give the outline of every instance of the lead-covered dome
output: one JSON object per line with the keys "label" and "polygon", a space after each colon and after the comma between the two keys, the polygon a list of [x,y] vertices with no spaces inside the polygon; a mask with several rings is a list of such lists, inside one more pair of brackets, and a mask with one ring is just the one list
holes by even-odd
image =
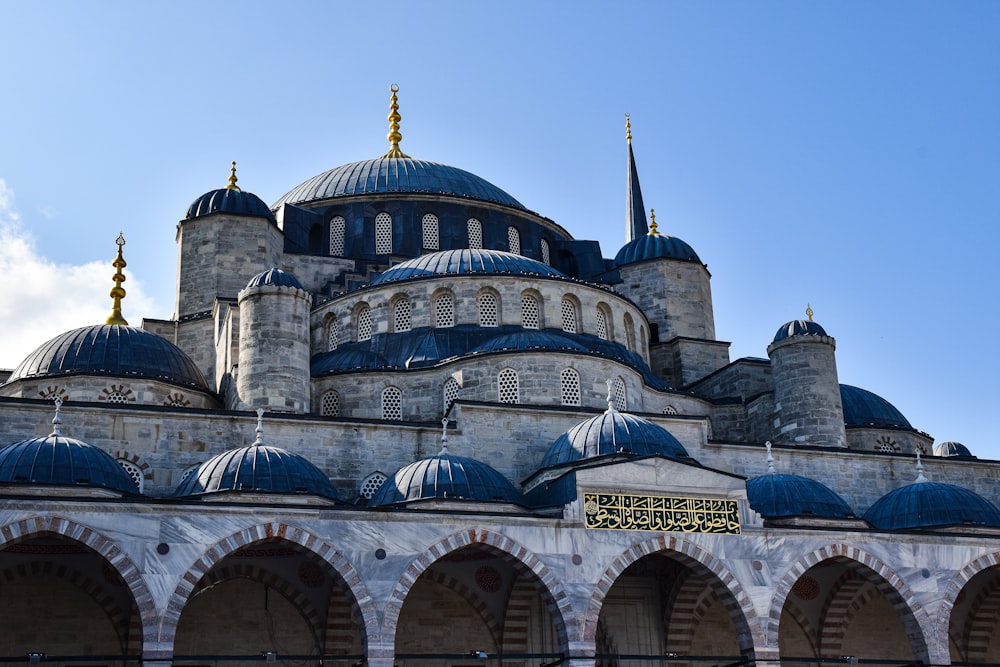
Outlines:
{"label": "lead-covered dome", "polygon": [[0,449],[0,483],[70,487],[90,487],[103,488],[134,495],[139,492],[133,480],[110,454],[92,445],[54,432],[50,436],[33,438],[12,444]]}
{"label": "lead-covered dome", "polygon": [[221,188],[204,194],[194,200],[188,208],[184,220],[190,220],[216,213],[222,213],[239,216],[266,218],[271,222],[276,224],[275,217],[265,202],[252,193],[235,188]]}
{"label": "lead-covered dome", "polygon": [[864,519],[877,528],[885,530],[898,530],[970,525],[1000,528],[1000,510],[986,499],[972,491],[954,485],[923,480],[891,491],[874,503],[864,515]]}
{"label": "lead-covered dome", "polygon": [[854,518],[854,512],[840,496],[823,484],[815,480],[796,475],[774,473],[748,479],[746,483],[749,503],[753,509],[765,517],[771,518],[801,516],[812,516],[822,518]]}
{"label": "lead-covered dome", "polygon": [[672,458],[690,460],[690,456],[678,440],[665,429],[643,418],[611,409],[601,414],[589,419],[573,427],[561,436],[551,445],[540,466],[544,468],[580,460],[618,453],[627,453],[638,456],[660,455]]}
{"label": "lead-covered dome", "polygon": [[97,375],[158,380],[209,392],[205,379],[196,365],[184,352],[164,338],[144,330],[124,325],[109,325],[105,324],[80,328],[60,335],[43,344],[25,358],[12,373],[8,382],[52,376],[73,375]]}
{"label": "lead-covered dome", "polygon": [[911,425],[901,412],[885,399],[870,391],[849,385],[841,384],[840,389],[846,427],[864,427],[906,429],[912,429]]}
{"label": "lead-covered dome", "polygon": [[303,457],[280,448],[255,443],[251,445],[227,451],[213,457],[199,466],[193,474],[179,484],[175,491],[174,496],[191,496],[229,491],[286,494],[305,494],[337,499],[337,493],[329,479],[323,472]]}
{"label": "lead-covered dome", "polygon": [[523,256],[501,251],[480,249],[458,249],[431,253],[397,264],[372,280],[373,285],[435,275],[496,274],[505,274],[559,277],[565,277],[561,272],[541,262]]}
{"label": "lead-covered dome", "polygon": [[793,320],[782,325],[777,331],[772,342],[774,343],[793,336],[829,336],[821,325],[811,320]]}
{"label": "lead-covered dome", "polygon": [[933,451],[934,455],[940,457],[976,458],[964,444],[953,441],[945,441],[934,446]]}
{"label": "lead-covered dome", "polygon": [[656,259],[671,259],[701,263],[700,259],[692,247],[679,238],[657,233],[652,233],[636,238],[621,248],[616,255],[615,260],[616,267]]}
{"label": "lead-covered dome", "polygon": [[524,504],[524,497],[503,475],[488,465],[475,459],[443,453],[416,461],[402,468],[384,482],[368,503],[372,506],[390,505],[397,503],[431,499],[457,499]]}
{"label": "lead-covered dome", "polygon": [[260,273],[251,278],[246,287],[246,289],[263,286],[292,287],[300,289],[304,289],[300,282],[292,273],[277,268],[273,268]]}
{"label": "lead-covered dome", "polygon": [[482,178],[464,170],[444,164],[405,157],[382,157],[348,164],[324,172],[305,181],[280,198],[271,208],[276,211],[284,204],[300,205],[308,202],[339,197],[394,193],[423,193],[447,195],[490,202],[519,209],[526,210],[522,204],[503,190]]}

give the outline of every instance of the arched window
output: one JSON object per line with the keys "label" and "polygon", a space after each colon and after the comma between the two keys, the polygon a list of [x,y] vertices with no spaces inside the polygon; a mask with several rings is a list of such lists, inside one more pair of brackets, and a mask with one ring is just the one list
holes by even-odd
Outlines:
{"label": "arched window", "polygon": [[359,492],[362,497],[370,500],[381,486],[386,480],[387,476],[380,472],[377,471],[365,477],[360,486]]}
{"label": "arched window", "polygon": [[381,212],[375,218],[375,254],[391,254],[393,249],[392,240],[392,218],[388,212]]}
{"label": "arched window", "polygon": [[358,341],[366,341],[371,339],[373,334],[373,324],[371,310],[367,304],[364,304],[358,309],[356,319],[357,333],[356,337]]}
{"label": "arched window", "polygon": [[678,413],[677,409],[672,405],[667,404],[662,410],[662,414],[669,415],[677,415]]}
{"label": "arched window", "polygon": [[647,338],[646,331],[643,325],[640,325],[639,330],[639,348],[638,352],[644,357],[647,355]]}
{"label": "arched window", "polygon": [[404,295],[400,295],[392,301],[393,321],[393,331],[397,333],[411,331],[411,302],[408,296]]}
{"label": "arched window", "polygon": [[423,216],[422,220],[423,248],[426,250],[431,250],[435,251],[439,249],[439,226],[438,217],[434,214],[428,213]]}
{"label": "arched window", "polygon": [[323,394],[321,401],[321,416],[335,417],[340,415],[340,397],[338,392],[334,390],[330,390]]}
{"label": "arched window", "polygon": [[561,303],[561,310],[562,330],[571,333],[578,333],[577,320],[577,311],[575,303],[571,299],[564,297]]}
{"label": "arched window", "polygon": [[605,340],[610,340],[609,329],[608,325],[609,319],[608,314],[604,308],[599,305],[596,311],[596,332],[598,337]]}
{"label": "arched window", "polygon": [[468,247],[471,249],[483,249],[483,240],[482,225],[480,221],[475,218],[471,218],[467,221],[468,237]]}
{"label": "arched window", "polygon": [[521,248],[520,235],[518,229],[513,226],[509,226],[507,231],[508,233],[508,243],[509,253],[521,255]]}
{"label": "arched window", "polygon": [[434,299],[434,314],[436,327],[451,327],[455,324],[453,295],[449,292],[443,292]]}
{"label": "arched window", "polygon": [[498,311],[499,312],[497,296],[491,292],[482,292],[479,296],[478,302],[479,310],[479,325],[485,327],[497,327],[499,323]]}
{"label": "arched window", "polygon": [[627,399],[625,382],[621,377],[617,377],[613,380],[612,387],[612,398],[615,409],[619,411],[627,411]]}
{"label": "arched window", "polygon": [[547,265],[551,264],[550,248],[549,243],[546,239],[542,239],[540,243],[541,255],[543,263],[547,264]]}
{"label": "arched window", "polygon": [[139,493],[142,493],[144,489],[144,476],[140,466],[127,459],[117,459],[118,464],[119,464],[134,482]]}
{"label": "arched window", "polygon": [[574,368],[564,368],[560,374],[561,400],[561,405],[572,406],[579,406],[581,401],[580,380],[579,374]]}
{"label": "arched window", "polygon": [[635,351],[635,333],[633,320],[630,314],[626,313],[623,318],[625,337],[625,346],[631,351]]}
{"label": "arched window", "polygon": [[399,388],[392,386],[384,388],[381,396],[382,406],[382,420],[393,420],[397,421],[402,420],[401,392]]}
{"label": "arched window", "polygon": [[456,379],[450,376],[445,382],[442,389],[443,401],[443,407],[444,413],[447,413],[452,404],[459,397],[460,386]]}
{"label": "arched window", "polygon": [[330,256],[343,256],[345,253],[345,218],[341,216],[336,216],[330,220],[329,249]]}
{"label": "arched window", "polygon": [[499,371],[498,378],[498,399],[500,403],[508,403],[515,404],[519,403],[519,386],[518,377],[516,371],[510,368],[505,368]]}
{"label": "arched window", "polygon": [[537,298],[533,295],[525,293],[521,295],[522,318],[522,327],[529,329],[539,329],[540,325],[539,308],[539,303]]}
{"label": "arched window", "polygon": [[340,338],[338,320],[334,317],[329,322],[327,336],[327,343],[328,351],[332,351],[338,348]]}

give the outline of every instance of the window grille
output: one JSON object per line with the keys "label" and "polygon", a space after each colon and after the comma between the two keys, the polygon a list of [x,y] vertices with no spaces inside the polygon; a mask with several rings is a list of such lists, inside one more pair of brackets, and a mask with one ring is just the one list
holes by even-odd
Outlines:
{"label": "window grille", "polygon": [[105,400],[109,403],[124,404],[129,402],[128,396],[123,392],[119,390],[115,390],[107,392]]}
{"label": "window grille", "polygon": [[445,414],[448,411],[452,404],[459,396],[460,387],[457,381],[453,378],[448,378],[443,385],[443,406]]}
{"label": "window grille", "polygon": [[496,295],[488,292],[480,294],[479,303],[479,320],[480,326],[489,327],[494,327],[498,326],[498,305]]}
{"label": "window grille", "polygon": [[621,377],[618,377],[613,380],[612,391],[613,403],[616,410],[621,411],[627,411],[627,404],[626,387],[624,381]]}
{"label": "window grille", "polygon": [[393,420],[398,421],[402,419],[401,391],[397,387],[391,386],[384,389],[382,393],[382,420]]}
{"label": "window grille", "polygon": [[515,404],[519,403],[519,385],[517,372],[510,368],[501,369],[498,375],[498,398],[500,403],[506,403]]}
{"label": "window grille", "polygon": [[538,301],[533,295],[527,294],[523,294],[521,298],[522,314],[522,327],[529,329],[539,329],[539,310]]}
{"label": "window grille", "polygon": [[452,294],[448,291],[438,296],[434,301],[435,311],[435,327],[453,327],[455,322],[454,313],[454,303]]}
{"label": "window grille", "polygon": [[427,250],[433,250],[435,251],[439,249],[439,223],[438,218],[435,214],[429,213],[423,216],[422,220],[423,248]]}
{"label": "window grille", "polygon": [[603,309],[598,308],[596,313],[597,335],[600,339],[609,340],[607,321],[607,317]]}
{"label": "window grille", "polygon": [[392,218],[387,212],[380,212],[375,219],[375,254],[392,254]]}
{"label": "window grille", "polygon": [[561,393],[561,404],[568,406],[579,406],[581,401],[580,380],[579,374],[574,368],[566,368],[561,371],[560,377]]}
{"label": "window grille", "polygon": [[371,499],[388,477],[379,472],[375,472],[366,477],[362,482],[360,488],[360,495],[367,499]]}
{"label": "window grille", "polygon": [[321,401],[321,416],[335,417],[340,415],[340,397],[338,392],[334,390],[330,390],[323,395]]}
{"label": "window grille", "polygon": [[393,303],[394,325],[394,332],[405,332],[411,330],[411,302],[407,296],[400,296]]}
{"label": "window grille", "polygon": [[669,415],[677,415],[678,413],[676,408],[672,405],[666,405],[662,410],[662,414]]}
{"label": "window grille", "polygon": [[329,254],[332,256],[343,256],[345,253],[345,218],[341,216],[335,216],[330,223]]}
{"label": "window grille", "polygon": [[144,485],[144,477],[141,468],[134,463],[126,459],[118,459],[117,461],[119,464],[129,476],[135,484],[138,491],[142,494]]}
{"label": "window grille", "polygon": [[371,339],[373,334],[373,324],[370,306],[365,305],[358,310],[357,321],[357,341],[366,341]]}
{"label": "window grille", "polygon": [[520,255],[521,251],[520,235],[518,229],[512,226],[508,226],[508,247],[510,253]]}
{"label": "window grille", "polygon": [[337,349],[339,344],[339,327],[337,319],[335,318],[330,320],[328,331],[328,351],[332,351]]}
{"label": "window grille", "polygon": [[483,239],[482,226],[481,222],[474,218],[472,218],[467,221],[468,236],[468,247],[471,249],[483,249]]}
{"label": "window grille", "polygon": [[540,243],[541,253],[543,263],[547,265],[551,265],[550,248],[548,241],[543,238]]}
{"label": "window grille", "polygon": [[561,309],[562,329],[567,332],[572,333],[578,333],[577,324],[577,313],[575,304],[569,298],[564,298],[561,303]]}

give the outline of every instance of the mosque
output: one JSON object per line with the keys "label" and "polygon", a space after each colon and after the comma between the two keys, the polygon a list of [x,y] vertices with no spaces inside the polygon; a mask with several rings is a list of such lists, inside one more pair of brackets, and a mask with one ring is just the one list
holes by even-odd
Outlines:
{"label": "mosque", "polygon": [[616,667],[861,664],[896,665],[1000,664],[1000,462],[979,459],[958,442],[936,443],[882,397],[838,378],[834,336],[812,316],[781,324],[758,358],[729,359],[728,342],[716,339],[709,270],[693,247],[663,232],[644,206],[628,123],[625,237],[613,258],[478,175],[404,154],[396,86],[391,94],[389,152],[310,177],[271,205],[237,185],[235,162],[227,185],[195,198],[177,225],[178,268],[174,316],[135,323],[124,299],[125,238],[119,236],[110,318],[44,342],[0,381],[0,660],[3,665],[245,667],[259,662],[342,667]]}

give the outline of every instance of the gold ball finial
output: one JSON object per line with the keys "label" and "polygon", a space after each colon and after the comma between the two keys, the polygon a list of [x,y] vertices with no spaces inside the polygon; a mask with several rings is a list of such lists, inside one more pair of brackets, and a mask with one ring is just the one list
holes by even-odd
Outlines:
{"label": "gold ball finial", "polygon": [[630,145],[632,138],[631,131],[630,118],[630,114],[626,112],[625,116],[626,122],[626,134],[627,141]]}
{"label": "gold ball finial", "polygon": [[121,306],[121,302],[127,293],[121,285],[126,279],[125,275],[122,273],[122,269],[127,265],[123,257],[123,248],[126,242],[122,232],[120,232],[116,240],[118,248],[116,257],[113,262],[116,272],[113,277],[115,285],[111,290],[109,294],[113,300],[113,311],[105,323],[111,325],[129,325],[122,315]]}
{"label": "gold ball finial", "polygon": [[812,322],[813,318],[814,312],[809,303],[807,303],[806,316],[807,314],[808,321]]}
{"label": "gold ball finial", "polygon": [[655,217],[655,209],[651,208],[650,213],[651,221],[649,230],[648,235],[651,236],[659,235],[658,228]]}
{"label": "gold ball finial", "polygon": [[240,191],[242,190],[237,186],[236,166],[236,162],[232,160],[231,167],[231,171],[226,189]]}
{"label": "gold ball finial", "polygon": [[399,90],[399,86],[395,84],[390,85],[391,96],[390,113],[387,118],[390,122],[390,131],[387,137],[391,145],[390,149],[382,158],[408,158],[409,156],[402,152],[398,146],[402,138],[400,131],[400,126],[401,116],[398,111],[399,107],[397,94]]}

